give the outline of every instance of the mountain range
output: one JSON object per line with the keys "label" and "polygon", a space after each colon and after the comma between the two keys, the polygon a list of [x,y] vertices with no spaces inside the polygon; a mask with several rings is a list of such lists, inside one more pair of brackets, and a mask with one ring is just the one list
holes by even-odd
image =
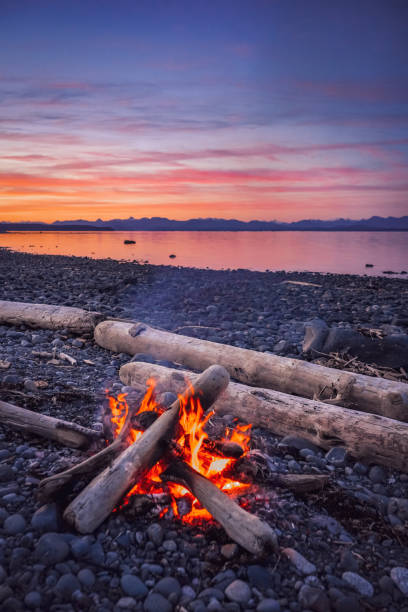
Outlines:
{"label": "mountain range", "polygon": [[181,221],[161,217],[143,218],[138,219],[131,217],[124,219],[113,219],[106,221],[99,219],[91,221],[81,219],[65,221],[56,221],[50,224],[25,222],[21,223],[14,223],[0,222],[0,231],[126,231],[133,230],[164,231],[291,231],[408,231],[408,216],[398,217],[386,217],[373,216],[367,219],[354,220],[350,219],[320,220],[302,220],[288,223],[276,221],[266,221],[254,220],[247,222],[234,219],[200,218]]}

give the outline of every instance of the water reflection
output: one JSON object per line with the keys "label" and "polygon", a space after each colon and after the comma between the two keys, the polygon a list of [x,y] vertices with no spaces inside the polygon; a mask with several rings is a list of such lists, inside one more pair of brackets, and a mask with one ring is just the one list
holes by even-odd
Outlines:
{"label": "water reflection", "polygon": [[[0,235],[0,246],[10,247],[15,250],[33,253],[86,256],[94,258],[108,258],[145,261],[152,263],[217,269],[240,268],[255,270],[306,270],[311,271],[379,275],[385,270],[401,271],[408,268],[408,234],[404,232],[160,232],[139,231],[137,232],[18,232]],[[124,244],[124,240],[134,240],[136,244]],[[373,264],[374,268],[365,268],[366,263]],[[176,258],[169,258],[169,254],[175,254]]]}

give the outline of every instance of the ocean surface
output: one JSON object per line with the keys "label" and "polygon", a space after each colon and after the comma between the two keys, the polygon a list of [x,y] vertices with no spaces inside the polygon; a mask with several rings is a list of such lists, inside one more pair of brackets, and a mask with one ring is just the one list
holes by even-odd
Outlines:
{"label": "ocean surface", "polygon": [[[0,246],[31,253],[85,256],[93,258],[105,258],[189,267],[217,269],[233,269],[242,268],[261,271],[269,270],[302,271],[380,275],[385,271],[392,271],[399,274],[403,270],[408,270],[408,232],[211,232],[189,231],[160,232],[148,231],[121,232],[19,232],[0,234]],[[124,240],[134,240],[136,244],[124,244]],[[366,263],[374,266],[365,268]]]}

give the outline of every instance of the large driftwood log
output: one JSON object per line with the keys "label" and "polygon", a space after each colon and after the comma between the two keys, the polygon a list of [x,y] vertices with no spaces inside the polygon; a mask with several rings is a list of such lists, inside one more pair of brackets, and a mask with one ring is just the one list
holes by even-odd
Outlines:
{"label": "large driftwood log", "polygon": [[338,399],[343,399],[339,403],[349,403],[357,409],[404,421],[408,421],[408,384],[341,371],[298,360],[188,337],[152,328],[144,324],[136,324],[108,321],[104,321],[96,327],[94,335],[96,342],[102,347],[118,352],[126,352],[132,355],[141,352],[150,353],[157,359],[166,359],[183,365],[194,370],[201,371],[213,362],[222,365],[229,371],[231,377],[245,384],[258,387],[264,387],[309,398],[319,397],[321,401],[330,401],[335,394]]}
{"label": "large driftwood log", "polygon": [[236,542],[252,554],[262,556],[272,550],[277,551],[278,547],[276,535],[272,528],[266,523],[254,515],[249,513],[238,505],[234,500],[219,489],[216,485],[183,462],[174,460],[161,477],[163,481],[176,482],[185,486],[223,527],[228,535]]}
{"label": "large driftwood log", "polygon": [[[233,415],[245,422],[268,429],[280,436],[295,434],[306,438],[324,449],[329,449],[334,446],[344,445],[354,457],[408,472],[408,424],[384,417],[326,404],[322,402],[289,395],[268,389],[255,388],[231,382],[226,390],[213,406],[216,413]],[[157,390],[167,390],[177,393],[183,386],[186,378],[191,380],[193,385],[197,375],[190,372],[175,370],[156,365],[137,362],[132,362],[121,367],[120,378],[124,384],[138,387],[145,384],[147,378],[154,376],[157,382]]]}
{"label": "large driftwood log", "polygon": [[101,437],[101,433],[81,426],[77,424],[65,421],[10,404],[0,400],[0,424],[7,426],[27,434],[32,434],[49,439],[54,440],[66,446],[74,448],[87,448],[92,442]]}
{"label": "large driftwood log", "polygon": [[219,366],[211,366],[196,379],[194,389],[189,385],[183,394],[182,399],[178,398],[168,411],[164,412],[143,434],[140,439],[131,445],[116,458],[112,465],[99,474],[71,503],[65,511],[64,518],[81,533],[90,533],[96,529],[110,513],[123,496],[148,469],[157,462],[165,450],[168,442],[178,421],[181,402],[186,401],[193,397],[199,397],[204,407],[208,408],[215,399],[228,385],[229,377],[227,371]]}
{"label": "large driftwood log", "polygon": [[106,317],[98,312],[87,311],[83,309],[56,305],[38,304],[7,301],[0,301],[0,324],[6,323],[13,325],[19,325],[24,324],[30,327],[49,329],[67,329],[72,332],[79,333],[92,332],[97,324]]}
{"label": "large driftwood log", "polygon": [[129,409],[123,426],[118,436],[111,444],[92,456],[68,469],[41,480],[38,486],[37,497],[43,502],[56,498],[59,492],[70,484],[73,479],[77,476],[85,474],[92,474],[99,470],[104,468],[118,455],[127,447],[128,443],[127,439],[132,425],[132,418],[140,406],[135,405],[134,410]]}

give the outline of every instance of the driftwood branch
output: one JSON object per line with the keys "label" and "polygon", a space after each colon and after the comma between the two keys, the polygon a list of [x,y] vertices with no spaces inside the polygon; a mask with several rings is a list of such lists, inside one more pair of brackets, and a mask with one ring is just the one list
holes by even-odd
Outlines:
{"label": "driftwood branch", "polygon": [[232,378],[251,386],[268,388],[309,398],[318,395],[321,401],[330,400],[335,396],[342,398],[342,403],[350,404],[353,408],[404,421],[408,421],[408,384],[341,371],[307,362],[184,336],[152,328],[142,323],[136,324],[106,321],[97,326],[94,333],[95,340],[101,346],[116,352],[126,352],[132,355],[142,352],[147,352],[157,359],[166,359],[200,372],[213,362],[225,366]]}
{"label": "driftwood branch", "polygon": [[133,410],[129,409],[122,428],[116,439],[109,445],[94,455],[64,471],[46,478],[42,480],[39,484],[37,495],[40,500],[44,502],[56,497],[59,492],[64,488],[77,476],[85,474],[93,474],[98,470],[104,468],[119,454],[127,447],[127,440],[132,424],[132,418],[138,407]]}
{"label": "driftwood branch", "polygon": [[5,323],[13,325],[19,325],[24,324],[30,327],[49,329],[67,329],[72,332],[79,333],[92,332],[97,324],[105,318],[103,314],[78,308],[55,305],[40,304],[6,301],[0,301],[0,324]]}
{"label": "driftwood branch", "polygon": [[112,464],[97,476],[71,503],[64,512],[64,519],[81,533],[89,533],[96,529],[110,513],[123,496],[158,460],[166,449],[168,442],[171,438],[175,426],[178,421],[181,402],[187,402],[193,397],[199,397],[205,408],[209,407],[216,398],[227,386],[229,379],[227,371],[219,366],[211,366],[196,379],[194,389],[189,385],[182,396],[175,401],[168,411],[164,412],[143,434],[140,439],[135,442],[119,455]]}
{"label": "driftwood branch", "polygon": [[223,527],[228,535],[232,539],[252,554],[262,556],[271,551],[278,551],[277,538],[272,528],[259,518],[247,512],[209,480],[194,470],[183,461],[174,460],[166,471],[162,473],[161,477],[164,482],[172,481],[185,486]]}
{"label": "driftwood branch", "polygon": [[32,434],[49,439],[54,440],[66,446],[74,448],[86,448],[95,440],[100,439],[101,433],[84,427],[77,424],[65,421],[10,404],[0,400],[0,423],[27,434]]}
{"label": "driftwood branch", "polygon": [[[408,472],[408,424],[388,418],[331,405],[322,402],[289,395],[268,389],[259,389],[232,382],[213,407],[217,414],[231,414],[243,421],[270,430],[280,436],[295,434],[307,439],[326,450],[336,446],[345,446],[354,457]],[[153,376],[157,382],[156,390],[167,390],[177,393],[187,377],[194,383],[197,374],[185,371],[173,370],[157,365],[138,362],[132,362],[123,366],[120,370],[120,378],[124,384],[138,387],[144,385],[149,377]]]}

